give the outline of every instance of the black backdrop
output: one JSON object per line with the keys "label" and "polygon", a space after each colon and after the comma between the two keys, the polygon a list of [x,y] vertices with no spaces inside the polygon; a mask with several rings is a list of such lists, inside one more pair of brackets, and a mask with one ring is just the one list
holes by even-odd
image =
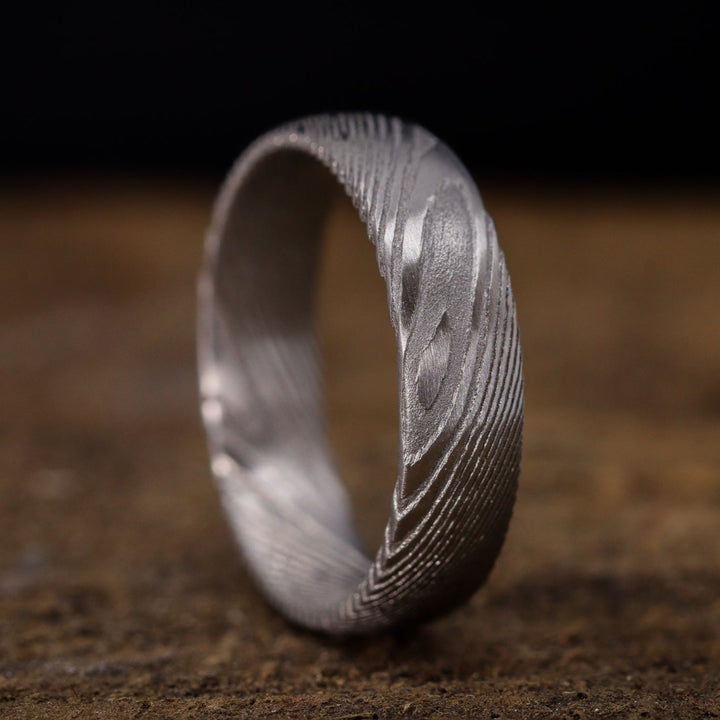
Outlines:
{"label": "black backdrop", "polygon": [[307,113],[343,109],[383,111],[418,121],[448,141],[476,171],[517,174],[718,179],[718,28],[712,3],[644,4],[579,2],[562,7],[555,4],[477,3],[469,10],[434,0],[434,12],[391,5],[297,3],[291,6],[269,3],[54,3],[17,5],[5,14],[2,49],[4,148],[1,167],[5,173],[69,168],[154,169],[215,172],[224,168],[253,136],[275,124]]}

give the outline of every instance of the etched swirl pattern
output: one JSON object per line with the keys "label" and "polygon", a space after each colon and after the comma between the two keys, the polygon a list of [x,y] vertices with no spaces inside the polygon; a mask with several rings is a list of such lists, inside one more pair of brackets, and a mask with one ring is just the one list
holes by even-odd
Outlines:
{"label": "etched swirl pattern", "polygon": [[[523,411],[522,362],[512,289],[494,227],[471,178],[450,150],[426,130],[378,115],[318,116],[286,125],[259,139],[241,156],[220,194],[206,246],[207,258],[200,284],[200,377],[203,408],[215,473],[227,511],[249,567],[271,603],[293,621],[313,629],[342,634],[372,632],[431,619],[466,600],[487,577],[503,543],[513,507],[519,473]],[[316,354],[308,321],[314,257],[312,248],[323,209],[311,186],[309,165],[297,156],[318,160],[344,187],[367,227],[388,292],[390,317],[398,341],[401,464],[383,542],[373,559],[365,555],[355,533],[348,501],[330,461],[323,430]],[[307,193],[282,211],[262,206]],[[295,252],[284,268],[280,259]]]}

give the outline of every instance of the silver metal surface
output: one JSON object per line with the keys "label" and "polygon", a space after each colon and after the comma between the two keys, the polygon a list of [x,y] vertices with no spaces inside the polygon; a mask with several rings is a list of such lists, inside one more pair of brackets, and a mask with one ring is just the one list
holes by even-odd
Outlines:
{"label": "silver metal surface", "polygon": [[[206,242],[205,264],[200,277],[199,355],[202,414],[209,438],[213,470],[228,515],[249,568],[270,602],[289,619],[308,628],[339,634],[367,633],[428,620],[464,602],[485,580],[502,545],[512,511],[519,473],[523,408],[521,356],[511,284],[491,220],[466,169],[444,144],[422,128],[379,115],[318,116],[291,123],[256,140],[236,162],[219,196]],[[331,459],[325,432],[312,307],[322,223],[338,180],[357,207],[376,251],[378,268],[387,285],[389,314],[397,337],[400,403],[400,467],[383,543],[372,560],[365,554],[354,528],[350,505]]]}

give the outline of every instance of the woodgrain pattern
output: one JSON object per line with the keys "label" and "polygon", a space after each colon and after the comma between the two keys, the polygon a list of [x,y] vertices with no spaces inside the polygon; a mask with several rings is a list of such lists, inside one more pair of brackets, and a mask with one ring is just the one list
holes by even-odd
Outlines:
{"label": "woodgrain pattern", "polygon": [[[228,514],[249,566],[271,602],[293,621],[332,633],[365,633],[429,619],[465,601],[486,578],[502,545],[512,511],[519,470],[523,408],[521,353],[510,282],[492,222],[469,175],[451,151],[427,131],[395,119],[362,115],[311,118],[288,125],[260,139],[238,160],[219,197],[206,245],[206,265],[200,283],[200,360],[203,415],[210,440],[213,471],[218,480]],[[365,222],[387,287],[390,319],[397,338],[400,391],[400,468],[383,543],[372,561],[366,556],[353,528],[351,509],[327,450],[312,322],[312,293],[321,228],[332,192],[323,164],[341,182]]]}

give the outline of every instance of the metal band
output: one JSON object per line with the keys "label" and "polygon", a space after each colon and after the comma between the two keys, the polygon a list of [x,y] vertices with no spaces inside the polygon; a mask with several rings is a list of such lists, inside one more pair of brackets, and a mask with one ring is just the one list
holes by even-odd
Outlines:
{"label": "metal band", "polygon": [[[339,115],[315,117],[288,124],[256,140],[236,162],[219,196],[206,242],[205,264],[200,279],[199,355],[202,413],[209,438],[212,466],[230,520],[248,566],[270,602],[290,620],[312,629],[341,634],[366,633],[428,620],[465,601],[486,578],[502,545],[515,499],[521,451],[523,392],[520,346],[510,282],[493,224],[470,176],[451,151],[425,129],[380,116]],[[397,337],[400,403],[400,468],[383,543],[372,561],[365,555],[355,532],[348,500],[331,460],[324,429],[317,355],[312,318],[313,290],[322,224],[337,180],[345,188],[366,224],[388,292],[390,317]]]}

